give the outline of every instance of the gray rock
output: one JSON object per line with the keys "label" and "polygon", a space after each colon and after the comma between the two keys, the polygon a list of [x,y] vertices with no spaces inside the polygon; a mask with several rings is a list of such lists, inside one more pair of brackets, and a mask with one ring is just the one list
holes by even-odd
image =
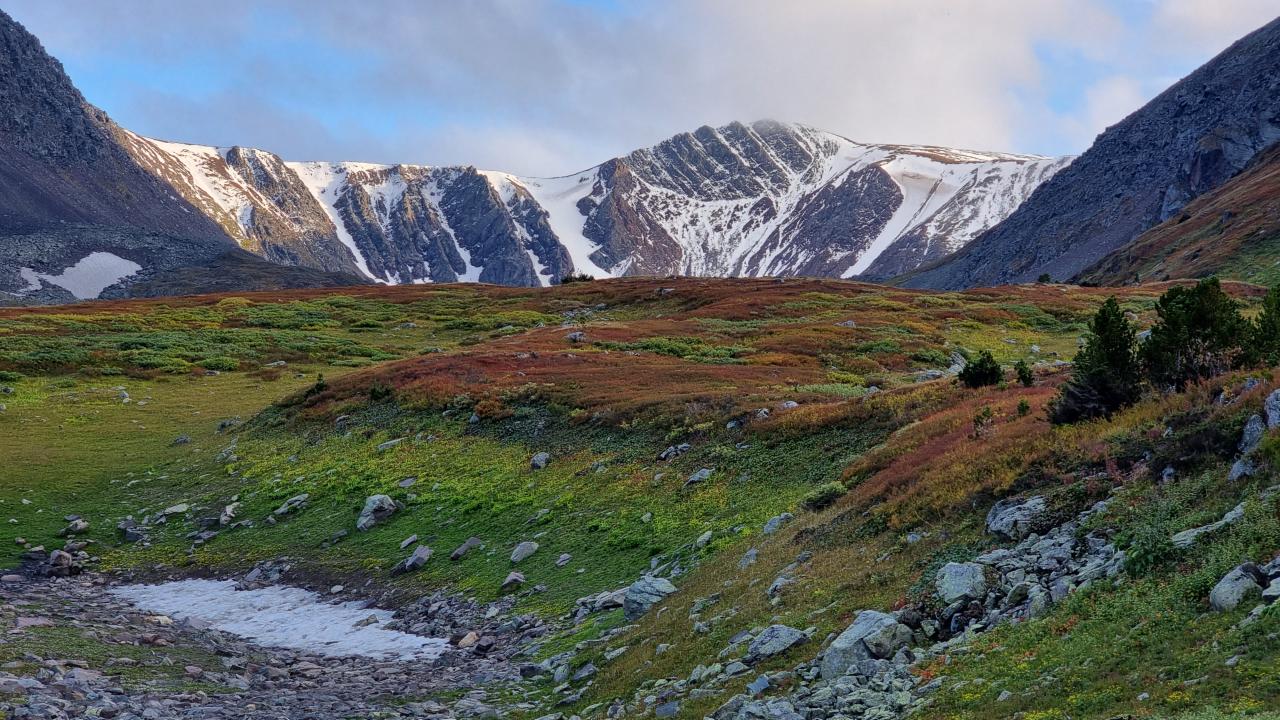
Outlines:
{"label": "gray rock", "polygon": [[545,452],[538,452],[530,459],[530,467],[534,470],[540,470],[546,467],[550,459],[549,453]]}
{"label": "gray rock", "polygon": [[1273,603],[1280,598],[1280,577],[1274,578],[1262,592],[1262,598],[1265,603]]}
{"label": "gray rock", "polygon": [[406,437],[400,437],[380,443],[376,448],[376,452],[385,452],[392,449],[401,444],[408,438]]}
{"label": "gray rock", "polygon": [[748,660],[752,662],[778,655],[807,640],[808,636],[802,631],[785,625],[775,624],[769,626],[754,639],[748,647]]}
{"label": "gray rock", "polygon": [[1245,563],[1238,566],[1226,574],[1215,586],[1210,593],[1209,600],[1211,606],[1216,610],[1221,612],[1234,610],[1242,601],[1253,594],[1260,593],[1263,588],[1259,581],[1264,579],[1257,566],[1252,563]]}
{"label": "gray rock", "polygon": [[766,675],[761,675],[746,686],[747,691],[753,695],[758,695],[768,690],[771,686],[771,682]]}
{"label": "gray rock", "polygon": [[1005,540],[1017,541],[1022,540],[1034,530],[1037,522],[1043,517],[1047,510],[1046,501],[1041,495],[1023,499],[1010,498],[999,501],[991,508],[986,518],[986,531]]}
{"label": "gray rock", "polygon": [[713,471],[709,468],[702,468],[689,476],[685,482],[684,487],[689,487],[693,485],[700,484],[704,482],[710,478]]}
{"label": "gray rock", "polygon": [[762,531],[763,535],[770,535],[775,533],[783,527],[787,523],[791,521],[794,517],[791,513],[783,513],[769,519],[763,526]]}
{"label": "gray rock", "polygon": [[410,556],[395,566],[392,570],[392,575],[397,575],[418,570],[425,565],[432,555],[432,549],[424,545],[418,545]]}
{"label": "gray rock", "polygon": [[963,563],[949,562],[939,570],[936,580],[936,588],[939,596],[943,602],[950,604],[962,599],[980,599],[986,594],[986,584],[983,566],[973,562]]}
{"label": "gray rock", "polygon": [[653,605],[676,591],[676,587],[668,579],[649,576],[645,576],[635,582],[627,588],[623,601],[624,615],[628,620],[634,620],[645,614]]}
{"label": "gray rock", "polygon": [[382,494],[368,496],[357,520],[356,529],[362,531],[367,531],[386,519],[398,510],[398,506],[389,496]]}
{"label": "gray rock", "polygon": [[1242,455],[1248,455],[1256,450],[1266,432],[1267,425],[1262,416],[1258,414],[1255,414],[1250,417],[1245,426],[1238,449]]}
{"label": "gray rock", "polygon": [[1280,428],[1280,388],[1270,394],[1266,399],[1264,403],[1264,410],[1266,417],[1266,424],[1268,429],[1273,429]]}
{"label": "gray rock", "polygon": [[525,576],[521,573],[517,571],[511,571],[504,580],[501,586],[502,591],[508,591],[517,588],[525,582]]}
{"label": "gray rock", "polygon": [[1174,546],[1179,549],[1185,549],[1194,544],[1201,536],[1212,533],[1243,518],[1244,512],[1244,504],[1240,503],[1225,514],[1221,519],[1210,524],[1193,528],[1179,532],[1172,536],[1171,541]]}
{"label": "gray rock", "polygon": [[758,550],[755,548],[751,548],[744,553],[743,557],[739,560],[738,567],[739,570],[743,570],[756,562],[758,555]]}
{"label": "gray rock", "polygon": [[526,559],[536,552],[539,547],[538,543],[530,541],[525,541],[518,544],[514,549],[511,555],[510,559],[512,563],[518,563]]}
{"label": "gray rock", "polygon": [[654,707],[654,715],[658,718],[667,718],[674,717],[680,712],[680,705],[678,701],[670,701]]}
{"label": "gray rock", "polygon": [[892,657],[898,650],[908,646],[913,638],[910,628],[898,622],[892,615],[872,610],[864,610],[859,613],[852,624],[836,638],[826,650],[821,663],[821,674],[824,679],[831,680],[844,674],[850,666],[862,661]]}
{"label": "gray rock", "polygon": [[566,340],[572,343],[581,343],[586,341],[587,339],[585,332],[579,331],[575,331],[569,333],[565,336]]}
{"label": "gray rock", "polygon": [[273,511],[274,516],[281,516],[289,514],[299,510],[305,507],[309,497],[309,493],[303,493],[287,499],[280,507]]}
{"label": "gray rock", "polygon": [[478,537],[472,536],[450,554],[450,560],[455,561],[459,560],[472,550],[481,546],[482,542]]}

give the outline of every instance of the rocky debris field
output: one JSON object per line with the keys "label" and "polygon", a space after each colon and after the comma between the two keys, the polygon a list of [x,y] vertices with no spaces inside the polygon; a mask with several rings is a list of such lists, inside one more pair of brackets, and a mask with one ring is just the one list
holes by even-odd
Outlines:
{"label": "rocky debris field", "polygon": [[[357,717],[485,717],[497,714],[495,694],[519,677],[518,669],[498,652],[494,636],[472,633],[455,640],[443,656],[431,661],[380,660],[366,657],[333,657],[325,654],[262,647],[244,639],[191,622],[145,612],[108,593],[115,579],[90,572],[71,577],[30,579],[8,575],[0,586],[0,620],[9,630],[0,646],[0,710],[4,717],[58,720],[89,717],[158,720],[173,718],[267,718],[285,720],[314,720]],[[407,614],[400,624],[417,628],[431,604]],[[437,598],[434,615],[446,612]],[[492,653],[476,648],[483,642]]]}

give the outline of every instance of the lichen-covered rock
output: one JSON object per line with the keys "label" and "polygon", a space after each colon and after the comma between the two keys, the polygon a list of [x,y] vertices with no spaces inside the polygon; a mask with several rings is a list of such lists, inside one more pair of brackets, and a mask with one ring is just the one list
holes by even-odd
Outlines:
{"label": "lichen-covered rock", "polygon": [[749,644],[747,656],[750,662],[768,658],[785,652],[793,647],[806,641],[809,637],[802,631],[782,624],[775,624],[769,626],[763,631]]}
{"label": "lichen-covered rock", "polygon": [[1280,428],[1280,388],[1270,394],[1266,399],[1264,403],[1264,409],[1266,417],[1266,424],[1268,429],[1273,429]]}
{"label": "lichen-covered rock", "polygon": [[938,594],[942,601],[949,604],[962,599],[980,599],[986,594],[986,584],[983,566],[973,562],[963,563],[950,562],[941,568],[937,575],[935,583]]}
{"label": "lichen-covered rock", "polygon": [[536,552],[539,547],[538,543],[531,541],[525,541],[518,544],[514,549],[511,555],[510,559],[512,563],[518,563],[526,559]]}
{"label": "lichen-covered rock", "polygon": [[1009,498],[997,502],[991,509],[986,518],[986,526],[987,532],[1006,540],[1019,541],[1031,533],[1037,523],[1044,515],[1047,509],[1046,502],[1042,496],[1035,496],[1030,498],[1022,499]]}
{"label": "lichen-covered rock", "polygon": [[1261,592],[1265,578],[1257,566],[1252,563],[1244,563],[1231,570],[1217,583],[1210,593],[1209,600],[1211,606],[1216,610],[1222,612],[1234,610],[1248,597]]}
{"label": "lichen-covered rock", "polygon": [[635,582],[627,588],[623,601],[624,613],[627,620],[634,620],[643,615],[655,604],[676,591],[676,587],[668,579],[649,576],[645,576]]}
{"label": "lichen-covered rock", "polygon": [[379,494],[368,497],[356,522],[357,530],[367,531],[394,514],[399,509],[396,504],[388,495]]}
{"label": "lichen-covered rock", "polygon": [[863,660],[891,658],[898,650],[910,644],[912,637],[912,629],[900,623],[892,615],[872,610],[864,610],[859,613],[852,624],[836,638],[826,650],[821,665],[821,674],[824,679],[831,680],[844,674],[850,666]]}

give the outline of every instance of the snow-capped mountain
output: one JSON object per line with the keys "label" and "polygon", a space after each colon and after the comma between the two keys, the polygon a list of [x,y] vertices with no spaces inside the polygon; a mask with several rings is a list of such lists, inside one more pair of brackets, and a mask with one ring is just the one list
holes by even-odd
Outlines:
{"label": "snow-capped mountain", "polygon": [[459,167],[287,162],[264,150],[186,145],[129,135],[124,145],[136,160],[222,228],[245,249],[276,262],[335,271],[352,271],[384,283],[478,281],[518,285],[547,285],[574,271],[602,277],[635,274],[893,276],[954,251],[1004,218],[1069,160],[919,146],[867,145],[805,126],[764,121],[698,129],[569,177],[536,178]]}

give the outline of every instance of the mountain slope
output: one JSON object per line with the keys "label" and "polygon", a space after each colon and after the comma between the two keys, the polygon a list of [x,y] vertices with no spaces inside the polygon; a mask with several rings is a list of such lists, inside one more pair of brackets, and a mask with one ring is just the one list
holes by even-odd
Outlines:
{"label": "mountain slope", "polygon": [[1256,154],[1280,139],[1280,19],[1248,35],[1097,138],[1093,146],[1066,169],[1044,184],[1013,214],[951,258],[905,278],[902,283],[910,287],[953,288],[1031,281],[1044,272],[1059,280],[1072,277],[1111,252],[1126,245],[1144,231],[1178,214],[1191,199],[1220,186],[1243,169]]}
{"label": "mountain slope", "polygon": [[265,151],[180,144],[132,136],[129,147],[139,162],[169,183],[247,249],[277,262],[359,272],[382,283],[477,281],[516,285],[547,285],[575,270],[601,276],[640,274],[890,276],[953,251],[1001,218],[1069,160],[910,146],[864,145],[804,126],[762,121],[682,134],[573,176],[535,179],[469,168],[353,163],[291,163]]}
{"label": "mountain slope", "polygon": [[[57,61],[45,52],[37,39],[0,11],[0,189],[0,303],[63,302],[122,294],[129,283],[164,283],[172,271],[183,269],[183,277],[194,280],[203,272],[220,276],[216,286],[227,289],[308,285],[322,286],[360,282],[358,277],[305,270],[286,272],[279,278],[267,278],[264,269],[283,270],[241,251],[216,217],[189,202],[190,193],[176,192],[167,180],[136,162],[132,146],[137,139],[83,99]],[[237,273],[224,274],[232,266]]]}
{"label": "mountain slope", "polygon": [[1115,285],[1133,282],[1214,275],[1268,285],[1280,282],[1280,144],[1259,154],[1245,171],[1222,186],[1193,200],[1176,216],[1144,233],[1130,244],[1112,253],[1082,273],[1081,280],[1102,284]]}

